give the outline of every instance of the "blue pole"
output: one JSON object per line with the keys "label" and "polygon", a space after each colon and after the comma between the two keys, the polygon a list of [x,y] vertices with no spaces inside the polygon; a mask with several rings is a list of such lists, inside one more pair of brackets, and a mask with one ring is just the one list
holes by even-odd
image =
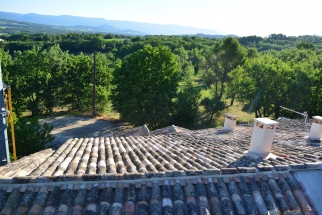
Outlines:
{"label": "blue pole", "polygon": [[3,85],[2,79],[1,66],[1,61],[0,64],[0,121],[2,117],[2,122],[0,122],[0,162],[0,166],[2,166],[8,163],[10,163],[9,151],[8,142],[7,132],[6,121],[7,111],[5,110],[4,95],[4,91],[5,89]]}

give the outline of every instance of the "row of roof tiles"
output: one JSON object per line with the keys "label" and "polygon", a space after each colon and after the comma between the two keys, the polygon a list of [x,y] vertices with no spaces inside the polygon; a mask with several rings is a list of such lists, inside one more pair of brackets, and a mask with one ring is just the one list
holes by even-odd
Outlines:
{"label": "row of roof tiles", "polygon": [[83,183],[55,183],[39,186],[2,186],[0,190],[0,215],[23,214],[35,215],[40,214],[50,215],[59,214],[84,214],[88,215],[97,214],[109,214],[113,215],[124,214],[128,215],[133,214],[227,214],[291,214],[295,215],[306,214],[315,214],[301,187],[291,174],[279,174],[269,178],[265,175],[256,175],[247,177],[221,178],[198,178],[182,180],[177,179],[152,181],[139,181],[132,183],[123,182],[115,183],[104,182],[81,184]]}
{"label": "row of roof tiles", "polygon": [[41,151],[0,168],[0,176],[11,177],[20,176],[45,177],[50,176],[73,175],[96,174],[114,174],[160,172],[185,172],[198,171],[203,172],[207,170],[216,170],[225,174],[225,168],[230,168],[229,172],[234,173],[246,171],[265,171],[316,168],[321,168],[322,148],[318,146],[307,145],[300,141],[289,143],[294,137],[288,137],[282,132],[277,132],[272,149],[272,153],[278,157],[274,158],[264,159],[260,158],[254,159],[243,155],[248,150],[250,138],[250,127],[239,127],[235,131],[218,133],[210,138],[206,138],[178,133],[172,133],[165,135],[135,136],[119,137],[111,137],[71,139],[64,143],[56,152],[49,149]]}

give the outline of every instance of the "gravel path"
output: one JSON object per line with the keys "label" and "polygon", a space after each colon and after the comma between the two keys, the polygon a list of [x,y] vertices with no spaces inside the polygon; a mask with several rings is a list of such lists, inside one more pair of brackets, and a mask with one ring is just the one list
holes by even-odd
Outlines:
{"label": "gravel path", "polygon": [[70,138],[79,138],[94,137],[98,137],[106,135],[112,131],[120,127],[117,123],[112,121],[106,120],[99,120],[94,118],[88,117],[63,116],[53,117],[39,120],[42,122],[46,122],[55,126],[51,133],[56,137],[54,141],[46,146],[56,148],[62,144]]}

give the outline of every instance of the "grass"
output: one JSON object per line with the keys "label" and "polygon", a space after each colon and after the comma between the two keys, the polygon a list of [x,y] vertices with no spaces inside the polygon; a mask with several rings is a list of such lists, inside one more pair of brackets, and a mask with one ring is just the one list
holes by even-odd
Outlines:
{"label": "grass", "polygon": [[[92,112],[90,111],[82,112],[84,111],[71,111],[67,108],[69,107],[55,107],[52,114],[47,114],[39,116],[39,118],[55,117],[64,116],[76,116],[89,117],[93,117]],[[96,114],[95,118],[99,120],[119,121],[120,121],[120,115],[118,112],[112,111],[111,112],[102,114],[98,113]],[[22,113],[22,117],[29,117],[32,115],[30,110]]]}
{"label": "grass", "polygon": [[[226,109],[222,111],[217,113],[213,116],[213,120],[209,123],[210,115],[206,113],[204,107],[202,106],[199,107],[199,118],[198,122],[194,125],[193,125],[192,129],[197,129],[213,127],[223,127],[225,119],[225,114],[230,113],[235,115],[238,116],[237,123],[237,124],[242,123],[251,123],[255,117],[254,113],[249,113],[242,111],[243,105],[244,104],[235,101],[233,106],[230,106]],[[229,98],[226,102],[228,105],[230,102]]]}
{"label": "grass", "polygon": [[[221,127],[224,125],[225,115],[226,113],[230,113],[238,116],[237,123],[248,123],[252,122],[255,117],[254,113],[249,113],[242,111],[243,104],[237,101],[235,101],[233,106],[227,107],[224,111],[216,113],[213,117],[213,119],[209,124],[210,115],[205,112],[205,108],[203,106],[199,106],[199,115],[198,119],[196,123],[189,128],[193,129],[199,129],[213,127]],[[61,116],[65,115],[78,116],[83,116],[92,117],[92,112],[90,111],[85,112],[77,111],[72,111],[68,110],[68,107],[60,107],[58,108],[54,108],[54,113],[49,115],[42,116],[41,118],[51,116]],[[193,86],[197,87],[201,89],[201,97],[199,102],[206,97],[211,98],[213,94],[213,89],[204,85],[198,75],[193,75],[192,80]],[[102,114],[98,114],[94,117],[97,119],[102,120],[118,121],[121,122],[120,118],[120,114],[112,111],[112,112]],[[30,116],[32,112],[25,112],[22,116]],[[226,99],[226,105],[230,104],[230,99]],[[181,88],[184,82],[180,82]],[[123,122],[124,126],[127,122]],[[108,40],[113,40],[112,38]]]}
{"label": "grass", "polygon": [[[235,115],[238,116],[237,123],[250,123],[255,117],[254,113],[249,113],[242,111],[243,105],[243,104],[235,100],[233,106],[230,106],[226,109],[222,111],[217,113],[213,116],[213,120],[209,123],[210,115],[206,113],[205,114],[205,109],[203,106],[199,106],[199,119],[198,121],[192,128],[196,129],[212,127],[221,127],[224,125],[225,115],[226,113],[230,113]],[[200,75],[195,75],[192,79],[195,87],[198,87],[202,90],[200,91],[201,95],[200,101],[205,98],[211,98],[213,94],[213,89],[212,87],[208,87],[202,83],[202,81]],[[230,99],[226,99],[226,104],[230,104]]]}
{"label": "grass", "polygon": [[122,40],[120,39],[103,39],[105,43],[106,42],[116,42]]}

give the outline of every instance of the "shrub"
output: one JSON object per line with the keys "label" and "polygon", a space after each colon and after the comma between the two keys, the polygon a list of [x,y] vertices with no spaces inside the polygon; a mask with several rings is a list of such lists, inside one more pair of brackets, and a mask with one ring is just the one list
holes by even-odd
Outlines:
{"label": "shrub", "polygon": [[194,87],[191,83],[188,83],[182,90],[178,92],[176,104],[175,102],[175,112],[173,115],[174,124],[179,126],[186,127],[190,127],[196,120],[198,116],[199,100],[201,96],[200,91],[199,89]]}
{"label": "shrub", "polygon": [[[38,117],[34,117],[30,118],[21,118],[16,121],[14,127],[16,148],[17,152],[17,157],[26,156],[39,151],[45,149],[45,145],[55,139],[50,133],[53,129],[54,126],[47,123],[40,124]],[[8,126],[8,138],[10,146],[12,146],[12,139],[10,126]]]}

